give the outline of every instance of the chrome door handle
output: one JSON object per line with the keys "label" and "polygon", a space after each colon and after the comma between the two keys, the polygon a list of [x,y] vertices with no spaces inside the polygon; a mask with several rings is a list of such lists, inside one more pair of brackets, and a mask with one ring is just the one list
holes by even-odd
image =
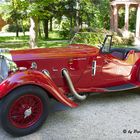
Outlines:
{"label": "chrome door handle", "polygon": [[96,67],[97,69],[96,62],[97,61],[93,61],[92,64],[92,76],[95,76],[96,72]]}

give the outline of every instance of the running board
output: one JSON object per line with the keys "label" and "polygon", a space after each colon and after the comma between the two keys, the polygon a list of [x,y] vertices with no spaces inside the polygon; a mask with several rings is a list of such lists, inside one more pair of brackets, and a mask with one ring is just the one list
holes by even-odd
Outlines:
{"label": "running board", "polygon": [[129,83],[128,84],[124,84],[119,86],[116,86],[105,88],[108,92],[111,92],[120,91],[133,89],[138,87],[137,86],[133,84]]}

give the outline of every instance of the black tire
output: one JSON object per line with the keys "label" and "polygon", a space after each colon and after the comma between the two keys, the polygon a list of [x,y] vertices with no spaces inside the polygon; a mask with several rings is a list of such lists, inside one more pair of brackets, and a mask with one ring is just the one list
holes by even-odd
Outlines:
{"label": "black tire", "polygon": [[[42,89],[36,86],[28,85],[30,86],[26,86],[20,87],[14,90],[5,97],[3,101],[0,110],[1,108],[1,114],[0,118],[1,124],[5,131],[6,131],[12,135],[15,136],[23,136],[34,132],[41,127],[43,123],[46,119],[48,115],[49,111],[48,110],[49,103],[49,99],[45,91]],[[13,110],[15,106],[15,110],[16,108],[15,104],[16,105],[17,105],[19,109],[17,110],[18,114],[17,112],[18,115],[10,115],[15,111]],[[30,109],[25,108],[25,105],[28,106],[30,105],[31,106]],[[22,103],[21,104],[21,107],[19,108],[18,102]],[[22,122],[21,124],[19,120],[18,120],[18,116],[22,121]],[[24,124],[23,126],[25,126],[22,129],[22,124],[23,123]],[[33,98],[31,99],[29,101],[29,97]],[[27,123],[27,124],[28,127],[25,127],[26,126],[25,124]],[[32,106],[30,102],[32,102],[33,105]],[[35,109],[38,107],[40,109]],[[32,124],[30,124],[32,119]],[[20,125],[18,126],[17,124],[19,123]],[[27,102],[27,105],[25,103]],[[24,112],[23,109],[25,109]],[[40,105],[41,107],[38,106]],[[23,111],[19,111],[20,110],[21,110]],[[33,99],[33,103],[32,101]],[[21,113],[22,112],[24,113]],[[26,118],[26,121],[25,120]]]}

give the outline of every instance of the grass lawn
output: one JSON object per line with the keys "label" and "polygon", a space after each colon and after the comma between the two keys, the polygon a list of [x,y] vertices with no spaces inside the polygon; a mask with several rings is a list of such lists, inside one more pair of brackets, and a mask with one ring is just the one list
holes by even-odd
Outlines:
{"label": "grass lawn", "polygon": [[[22,49],[29,48],[29,36],[21,36],[17,37],[11,36],[3,36],[5,37],[0,37],[0,48],[18,49]],[[39,38],[38,41],[38,47],[42,48],[57,47],[62,47],[67,46],[69,42],[64,38],[60,37],[58,33],[56,32],[50,32],[49,35],[49,39]]]}

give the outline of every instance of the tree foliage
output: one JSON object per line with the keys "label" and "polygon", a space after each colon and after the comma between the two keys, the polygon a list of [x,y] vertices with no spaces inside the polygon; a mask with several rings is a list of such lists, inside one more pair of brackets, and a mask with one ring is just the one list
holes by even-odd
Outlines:
{"label": "tree foliage", "polygon": [[43,21],[45,37],[48,38],[49,27],[49,23],[51,23],[50,26],[51,28],[52,20],[52,19],[56,19],[60,26],[60,28],[61,34],[65,36],[65,37],[70,35],[78,31],[85,30],[89,30],[97,28],[104,28],[109,29],[109,0],[57,0],[8,0],[8,2],[0,6],[0,12],[4,19],[9,20],[11,20],[16,24],[17,28],[17,37],[18,35],[18,29],[19,23],[23,22],[23,20],[29,20],[30,18],[31,24],[32,24],[30,29],[32,34],[30,35],[31,37],[33,33],[34,34],[32,39],[31,39],[34,43],[33,42],[33,46],[37,46],[37,42],[39,27],[38,29],[39,23],[39,21]]}

